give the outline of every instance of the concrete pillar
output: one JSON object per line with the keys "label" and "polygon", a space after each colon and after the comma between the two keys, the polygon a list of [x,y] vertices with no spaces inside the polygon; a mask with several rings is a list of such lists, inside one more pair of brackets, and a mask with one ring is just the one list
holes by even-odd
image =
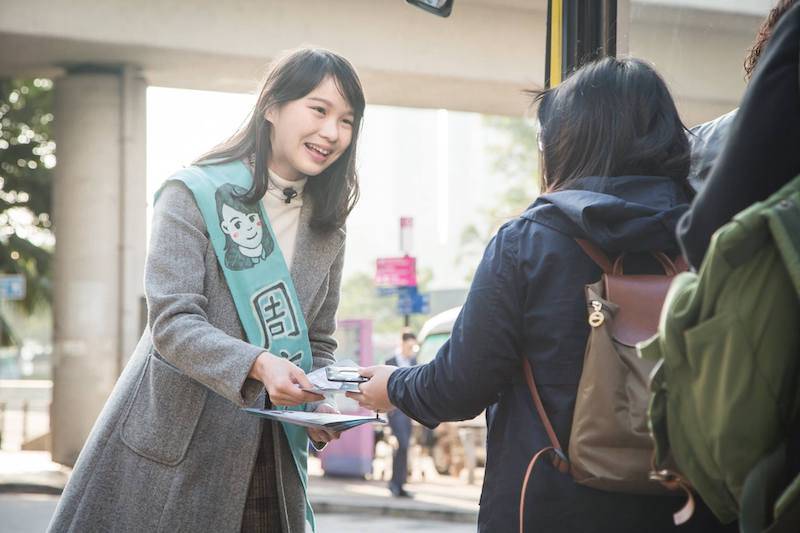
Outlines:
{"label": "concrete pillar", "polygon": [[92,426],[141,332],[140,308],[143,295],[143,268],[145,252],[146,181],[145,176],[145,82],[131,67],[78,67],[56,81],[54,126],[58,160],[55,172],[53,215],[55,228],[53,396],[51,423],[54,461],[69,465],[74,463]]}

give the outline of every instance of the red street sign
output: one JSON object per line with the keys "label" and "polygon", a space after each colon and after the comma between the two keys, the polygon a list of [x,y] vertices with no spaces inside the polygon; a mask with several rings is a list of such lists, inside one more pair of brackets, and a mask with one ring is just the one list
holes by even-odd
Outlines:
{"label": "red street sign", "polygon": [[386,287],[397,286],[404,287],[417,285],[416,274],[416,258],[409,256],[404,257],[390,258],[378,258],[376,262],[376,267],[375,284],[379,287]]}

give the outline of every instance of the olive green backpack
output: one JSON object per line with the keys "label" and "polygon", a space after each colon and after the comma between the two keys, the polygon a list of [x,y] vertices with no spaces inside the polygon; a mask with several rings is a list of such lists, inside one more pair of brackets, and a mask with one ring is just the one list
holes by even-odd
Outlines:
{"label": "olive green backpack", "polygon": [[680,273],[672,283],[663,308],[657,335],[639,346],[641,356],[658,362],[652,376],[649,415],[656,446],[656,467],[673,462],[714,513],[724,524],[738,519],[743,533],[800,531],[800,475],[790,479],[787,459],[793,451],[786,448],[790,431],[797,432],[800,406],[800,175],[767,200],[750,206],[716,232],[699,273]]}

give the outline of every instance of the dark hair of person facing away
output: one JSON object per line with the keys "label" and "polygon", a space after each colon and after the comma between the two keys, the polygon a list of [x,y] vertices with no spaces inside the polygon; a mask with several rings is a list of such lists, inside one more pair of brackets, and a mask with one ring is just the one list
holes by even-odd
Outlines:
{"label": "dark hair of person facing away", "polygon": [[761,55],[769,40],[776,25],[787,11],[795,4],[795,0],[778,0],[773,8],[763,21],[758,31],[753,45],[749,50],[747,55],[744,60],[745,80],[749,81]]}
{"label": "dark hair of person facing away", "polygon": [[639,59],[619,59],[608,57],[583,66],[557,87],[542,91],[530,91],[538,105],[539,141],[542,157],[542,192],[550,192],[565,188],[575,179],[591,176],[611,177],[640,175],[669,177],[682,184],[689,198],[694,195],[686,179],[690,165],[690,147],[683,124],[665,82],[651,66]]}
{"label": "dark hair of person facing away", "polygon": [[272,64],[260,87],[257,103],[244,124],[234,135],[199,158],[194,164],[203,165],[230,162],[255,156],[254,183],[242,198],[246,202],[258,202],[265,195],[268,185],[268,169],[271,150],[270,139],[271,124],[265,118],[266,110],[304,97],[328,77],[332,78],[343,97],[352,108],[354,115],[352,137],[349,147],[335,162],[318,175],[309,177],[303,193],[311,196],[313,212],[310,224],[313,229],[327,232],[342,227],[359,198],[359,186],[355,167],[357,141],[365,107],[365,99],[360,81],[354,68],[346,59],[330,51],[316,48],[302,48],[289,53]]}

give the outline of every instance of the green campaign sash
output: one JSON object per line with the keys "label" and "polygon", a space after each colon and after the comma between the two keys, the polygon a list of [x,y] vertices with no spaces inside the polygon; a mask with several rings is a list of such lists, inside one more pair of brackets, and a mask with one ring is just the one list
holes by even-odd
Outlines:
{"label": "green campaign sash", "polygon": [[[261,202],[246,204],[237,198],[249,189],[252,183],[252,174],[245,164],[239,161],[230,163],[188,167],[173,175],[170,180],[180,180],[190,189],[205,221],[210,238],[235,303],[242,326],[250,343],[261,346],[274,355],[286,358],[308,373],[312,367],[312,356],[307,327],[289,271]],[[281,423],[288,440],[297,470],[301,480],[306,500],[306,517],[315,531],[315,520],[307,494],[307,474],[308,438],[305,428],[291,424]],[[305,410],[305,405],[296,407],[284,409]]]}

